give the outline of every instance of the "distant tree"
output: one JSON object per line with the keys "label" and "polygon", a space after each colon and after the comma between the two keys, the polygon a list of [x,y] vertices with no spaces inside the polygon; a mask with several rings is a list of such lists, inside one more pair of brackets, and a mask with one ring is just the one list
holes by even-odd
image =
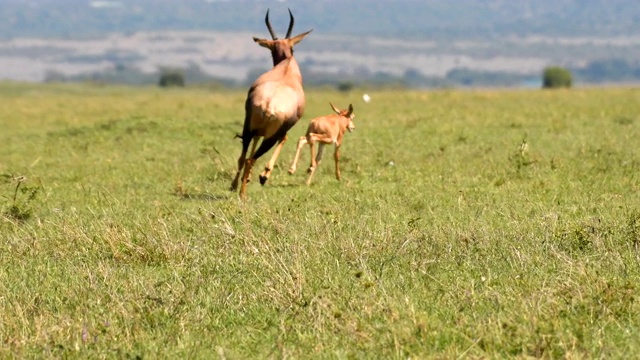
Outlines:
{"label": "distant tree", "polygon": [[184,87],[185,85],[184,75],[182,71],[174,69],[163,69],[161,72],[159,81],[158,85],[161,87]]}
{"label": "distant tree", "polygon": [[545,68],[543,72],[542,87],[545,88],[559,88],[563,87],[570,88],[572,85],[572,73],[567,69],[562,67],[556,66],[551,66]]}
{"label": "distant tree", "polygon": [[354,87],[354,83],[350,81],[342,81],[337,84],[337,89],[342,92],[347,92],[351,91]]}

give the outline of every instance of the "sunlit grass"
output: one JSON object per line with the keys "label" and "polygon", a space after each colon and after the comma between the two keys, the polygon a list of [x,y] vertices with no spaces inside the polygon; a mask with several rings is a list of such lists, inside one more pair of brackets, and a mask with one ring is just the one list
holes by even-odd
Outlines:
{"label": "sunlit grass", "polygon": [[[640,91],[633,89],[576,89],[565,91],[369,91],[371,103],[361,101],[361,92],[342,93],[309,89],[306,115],[290,134],[270,181],[262,188],[254,172],[246,203],[228,190],[241,147],[234,135],[242,129],[244,92],[213,93],[202,90],[169,91],[107,87],[3,84],[0,88],[0,238],[0,357],[163,357],[212,358],[281,357],[396,358],[511,357],[626,358],[640,351],[638,305],[640,218],[638,138],[640,134]],[[305,186],[306,173],[287,174],[297,137],[304,133],[309,118],[330,112],[329,100],[341,108],[354,103],[356,131],[345,136],[341,158],[342,182],[334,180],[332,158],[327,154],[310,187]],[[303,152],[300,168],[307,168],[309,152]]]}

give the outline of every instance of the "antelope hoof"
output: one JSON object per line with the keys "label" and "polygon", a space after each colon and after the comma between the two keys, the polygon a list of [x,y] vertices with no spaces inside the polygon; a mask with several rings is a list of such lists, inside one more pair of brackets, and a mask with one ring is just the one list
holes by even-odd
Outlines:
{"label": "antelope hoof", "polygon": [[288,170],[288,173],[292,175],[296,170],[296,168],[292,167]]}
{"label": "antelope hoof", "polygon": [[314,169],[313,167],[309,167],[307,170],[307,173],[311,173]]}
{"label": "antelope hoof", "polygon": [[264,185],[268,179],[268,177],[263,175],[261,175],[259,176],[260,184],[263,185]]}

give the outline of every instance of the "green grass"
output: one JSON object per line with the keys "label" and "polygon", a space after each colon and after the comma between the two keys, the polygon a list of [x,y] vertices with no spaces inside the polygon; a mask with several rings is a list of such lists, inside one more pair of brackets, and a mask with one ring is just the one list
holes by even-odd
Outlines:
{"label": "green grass", "polygon": [[[640,90],[629,88],[576,89],[555,91],[525,90],[370,91],[372,102],[365,105],[358,90],[347,94],[321,90],[307,90],[307,114],[291,132],[270,181],[262,188],[256,178],[267,157],[259,160],[244,203],[228,191],[241,145],[233,136],[242,129],[244,93],[56,85],[4,84],[0,87],[0,358],[494,358],[517,357],[572,358],[628,358],[640,352],[639,256],[640,228]],[[356,131],[346,135],[342,150],[342,182],[335,181],[330,148],[310,187],[304,185],[309,155],[305,149],[297,174],[286,174],[297,140],[312,117],[330,113],[329,100],[341,108],[354,103]]]}

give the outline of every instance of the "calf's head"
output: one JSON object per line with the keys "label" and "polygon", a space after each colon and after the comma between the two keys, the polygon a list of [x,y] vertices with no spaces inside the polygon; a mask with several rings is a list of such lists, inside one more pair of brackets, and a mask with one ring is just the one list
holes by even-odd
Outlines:
{"label": "calf's head", "polygon": [[354,129],[355,131],[355,126],[353,122],[353,120],[355,117],[352,104],[349,104],[349,106],[347,110],[343,110],[336,108],[331,102],[330,105],[334,112],[335,112],[339,115],[347,119],[348,119],[347,130],[351,133]]}

